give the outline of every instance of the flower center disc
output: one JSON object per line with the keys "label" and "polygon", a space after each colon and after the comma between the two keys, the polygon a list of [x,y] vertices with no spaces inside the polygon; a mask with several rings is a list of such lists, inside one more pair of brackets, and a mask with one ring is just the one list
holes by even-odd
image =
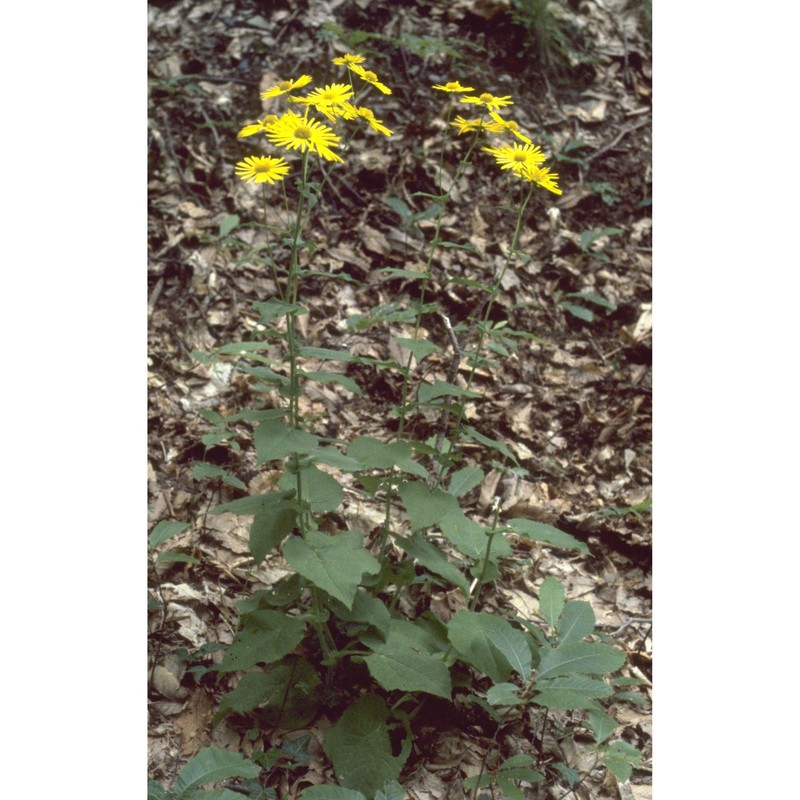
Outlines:
{"label": "flower center disc", "polygon": [[296,129],[294,134],[295,138],[306,140],[311,139],[311,130],[305,126],[301,126]]}

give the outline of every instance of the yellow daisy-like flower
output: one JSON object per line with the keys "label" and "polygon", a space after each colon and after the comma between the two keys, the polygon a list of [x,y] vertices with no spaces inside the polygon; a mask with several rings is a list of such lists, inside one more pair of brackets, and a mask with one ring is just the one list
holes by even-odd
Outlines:
{"label": "yellow daisy-like flower", "polygon": [[464,87],[457,81],[452,81],[442,85],[433,85],[432,88],[442,91],[452,93],[465,93],[474,91],[474,87]]}
{"label": "yellow daisy-like flower", "polygon": [[502,133],[507,132],[512,134],[513,136],[526,144],[532,144],[531,140],[521,132],[517,123],[512,120],[504,120],[500,115],[495,112],[490,112],[490,115],[495,122],[488,125],[487,128],[494,133]]}
{"label": "yellow daisy-like flower", "polygon": [[365,57],[359,54],[350,54],[348,53],[343,56],[334,58],[332,61],[334,64],[344,66],[357,65],[365,62]]}
{"label": "yellow daisy-like flower", "polygon": [[354,64],[349,68],[366,82],[376,87],[380,91],[385,94],[392,94],[392,90],[380,81],[374,72],[366,70],[358,64]]}
{"label": "yellow daisy-like flower", "polygon": [[272,124],[278,121],[278,116],[274,115],[268,115],[262,120],[255,124],[248,125],[241,129],[237,135],[238,138],[248,137],[256,134],[260,132],[266,132]]}
{"label": "yellow daisy-like flower", "polygon": [[304,86],[312,81],[311,75],[303,75],[295,80],[285,80],[271,87],[265,92],[261,93],[260,98],[267,99],[285,94],[296,89]]}
{"label": "yellow daisy-like flower", "polygon": [[303,153],[310,150],[328,161],[344,162],[342,158],[329,148],[338,146],[339,139],[330,128],[315,120],[301,117],[293,112],[289,111],[280,118],[266,133],[268,139],[277,146],[292,150],[298,150]]}
{"label": "yellow daisy-like flower", "polygon": [[342,115],[341,111],[337,112],[355,94],[349,84],[335,83],[314,90],[304,98],[291,96],[292,101],[305,106],[312,106],[332,121],[338,116]]}
{"label": "yellow daisy-like flower", "polygon": [[467,120],[459,115],[449,124],[458,128],[458,133],[461,135],[479,130],[488,126],[480,119]]}
{"label": "yellow daisy-like flower", "polygon": [[382,133],[387,136],[391,136],[393,132],[384,126],[381,120],[376,119],[373,112],[369,109],[365,107],[357,107],[349,103],[344,103],[344,117],[349,120],[360,118],[365,120],[373,130]]}
{"label": "yellow daisy-like flower", "polygon": [[290,170],[289,164],[282,158],[263,156],[251,156],[236,164],[235,174],[243,180],[258,183],[268,182],[272,185],[275,181],[282,180]]}
{"label": "yellow daisy-like flower", "polygon": [[478,96],[469,96],[460,98],[460,102],[465,103],[475,104],[479,106],[483,106],[489,111],[496,111],[501,107],[507,106],[514,103],[510,98],[512,96],[496,97],[490,93],[486,92]]}
{"label": "yellow daisy-like flower", "polygon": [[521,176],[524,180],[535,183],[559,196],[564,192],[558,186],[556,182],[559,178],[558,174],[550,172],[549,168],[541,168],[534,166],[529,166],[522,170]]}
{"label": "yellow daisy-like flower", "polygon": [[486,147],[480,148],[493,155],[503,171],[509,169],[521,176],[526,168],[536,167],[547,159],[539,147],[526,144],[522,145],[515,143],[511,145],[506,145],[496,148]]}

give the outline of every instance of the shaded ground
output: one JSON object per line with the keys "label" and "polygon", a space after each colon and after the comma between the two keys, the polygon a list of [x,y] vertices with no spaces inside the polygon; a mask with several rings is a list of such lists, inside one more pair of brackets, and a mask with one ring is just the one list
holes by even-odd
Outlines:
{"label": "shaded ground", "polygon": [[[542,577],[553,574],[566,584],[568,597],[591,600],[602,628],[629,654],[630,674],[649,682],[651,434],[650,307],[651,273],[650,160],[650,56],[642,5],[569,3],[560,26],[574,49],[560,69],[542,70],[534,38],[510,19],[508,3],[471,0],[448,3],[331,2],[265,3],[184,0],[150,5],[150,426],[149,497],[151,520],[178,519],[194,526],[171,544],[200,559],[201,565],[174,564],[154,566],[151,593],[164,607],[151,613],[152,667],[167,665],[181,685],[152,684],[150,698],[150,775],[169,783],[189,756],[211,743],[246,752],[255,745],[228,723],[212,727],[215,688],[187,675],[174,654],[218,641],[229,642],[237,624],[233,601],[255,581],[269,582],[270,575],[249,570],[246,525],[204,514],[220,497],[218,485],[192,478],[192,462],[203,460],[223,466],[253,488],[262,479],[251,449],[205,448],[201,440],[212,428],[201,412],[232,413],[254,399],[252,382],[236,370],[198,362],[198,354],[247,336],[258,320],[250,304],[270,297],[275,286],[258,261],[260,193],[233,177],[233,164],[255,151],[252,140],[236,140],[239,127],[264,115],[258,92],[286,77],[310,73],[317,84],[338,79],[329,62],[344,52],[363,52],[394,94],[372,98],[371,107],[395,135],[368,137],[333,177],[312,231],[317,247],[310,265],[321,274],[303,287],[314,300],[304,336],[308,344],[381,357],[390,356],[385,329],[354,330],[345,320],[414,295],[414,286],[379,270],[424,265],[426,225],[404,224],[398,200],[415,212],[425,211],[416,191],[434,192],[444,98],[429,86],[452,80],[514,98],[514,119],[547,151],[565,194],[535,196],[518,246],[530,259],[509,271],[496,317],[536,336],[499,361],[496,371],[479,375],[480,404],[472,422],[488,436],[505,441],[528,473],[524,479],[486,481],[473,506],[478,515],[500,496],[504,515],[544,520],[588,542],[592,556],[563,558],[540,546],[520,552],[519,572],[499,580],[497,592],[524,607]],[[460,277],[484,282],[501,264],[513,224],[504,182],[489,161],[464,176],[454,194],[456,211],[445,219],[444,238],[474,245],[486,259],[463,250],[439,251],[431,295],[454,324],[468,320],[477,302]],[[334,389],[309,396],[307,410],[325,419],[323,434],[347,438],[384,431],[385,403],[397,402],[397,386],[378,373],[352,372],[365,393],[360,399]],[[431,731],[428,751],[414,754],[402,782],[419,797],[442,797],[458,783],[465,752],[482,753],[484,732],[456,724]],[[580,745],[565,739],[546,745],[591,776],[578,791],[585,797],[648,797],[650,716],[634,705],[615,709],[626,739],[644,750],[646,758],[631,780],[635,793],[583,765]],[[327,774],[311,727],[306,768],[282,776],[278,796],[293,797],[310,773]],[[441,318],[425,319],[429,338],[446,348],[448,337]],[[435,431],[435,421],[420,419],[412,434],[422,439]],[[242,221],[228,236],[220,236],[220,223],[234,213]],[[449,360],[431,358],[431,376],[445,377]],[[444,163],[452,174],[463,143],[457,142]],[[523,724],[509,736],[532,738]]]}

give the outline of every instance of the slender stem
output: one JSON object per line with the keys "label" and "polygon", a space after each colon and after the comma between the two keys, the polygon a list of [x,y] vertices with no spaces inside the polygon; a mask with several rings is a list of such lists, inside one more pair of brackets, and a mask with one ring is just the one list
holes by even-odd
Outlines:
{"label": "slender stem", "polygon": [[[488,331],[489,322],[494,303],[500,292],[502,281],[511,262],[516,253],[516,249],[521,233],[525,210],[535,189],[535,184],[531,183],[527,195],[523,195],[524,190],[521,186],[521,191],[514,232],[503,266],[489,290],[489,298],[485,305],[481,320],[478,326],[478,338],[474,353],[472,355],[470,369],[466,382],[466,391],[470,390],[480,360],[480,356]],[[459,439],[464,410],[464,405],[460,403],[454,425],[454,443]],[[438,481],[442,480],[446,467],[442,463]]]}
{"label": "slender stem", "polygon": [[498,531],[497,529],[499,517],[500,503],[496,501],[494,509],[494,516],[491,529],[487,535],[487,543],[475,591],[470,601],[469,610],[473,612],[479,599],[481,589],[488,566],[492,543]]}

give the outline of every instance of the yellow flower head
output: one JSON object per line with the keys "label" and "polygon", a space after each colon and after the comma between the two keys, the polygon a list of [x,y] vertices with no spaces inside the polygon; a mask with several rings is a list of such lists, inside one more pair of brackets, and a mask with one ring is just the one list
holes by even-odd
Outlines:
{"label": "yellow flower head", "polygon": [[251,156],[236,164],[235,174],[243,180],[258,183],[268,182],[272,185],[275,181],[282,180],[290,169],[289,164],[282,158],[263,156]]}
{"label": "yellow flower head", "polygon": [[357,65],[362,63],[366,60],[364,56],[357,54],[348,54],[340,57],[337,57],[332,60],[334,64],[349,67],[352,65]]}
{"label": "yellow flower head", "polygon": [[458,128],[458,134],[461,135],[479,130],[488,126],[480,119],[467,120],[459,115],[449,124]]}
{"label": "yellow flower head", "polygon": [[260,98],[267,99],[285,94],[296,89],[304,86],[312,81],[312,77],[308,75],[303,75],[295,80],[285,80],[278,84],[271,87],[265,92],[261,93]]}
{"label": "yellow flower head", "polygon": [[248,137],[260,132],[264,132],[266,133],[270,126],[279,120],[276,115],[267,115],[256,124],[248,125],[241,129],[237,135],[238,138]]}
{"label": "yellow flower head", "polygon": [[507,132],[512,134],[513,136],[526,144],[532,144],[531,140],[521,132],[517,123],[512,120],[505,120],[497,113],[493,111],[489,113],[494,122],[487,125],[487,129],[494,133],[502,133]]}
{"label": "yellow flower head", "polygon": [[539,147],[527,144],[521,145],[515,144],[501,146],[497,148],[483,147],[482,150],[488,152],[494,156],[499,166],[504,170],[509,169],[521,176],[526,168],[535,167],[547,160]]}
{"label": "yellow flower head", "polygon": [[291,101],[307,106],[312,106],[332,121],[338,116],[342,115],[341,110],[346,102],[353,96],[354,92],[348,84],[336,83],[327,85],[323,88],[318,88],[314,90],[304,98],[291,96]]}
{"label": "yellow flower head", "polygon": [[549,168],[541,168],[534,166],[528,166],[521,172],[521,177],[528,182],[533,182],[559,196],[564,192],[558,186],[556,182],[559,178],[558,174],[550,172]]}
{"label": "yellow flower head", "polygon": [[303,153],[311,151],[329,161],[343,162],[343,159],[329,148],[338,146],[339,139],[330,128],[315,120],[300,116],[290,110],[280,118],[266,133],[268,139],[277,146],[292,150],[298,150]]}
{"label": "yellow flower head", "polygon": [[465,93],[474,91],[473,87],[464,87],[457,81],[452,81],[442,85],[433,85],[432,88],[442,91],[452,93]]}
{"label": "yellow flower head", "polygon": [[507,106],[514,103],[510,98],[512,96],[496,97],[490,93],[486,92],[478,96],[469,96],[460,98],[460,102],[474,104],[485,107],[489,111],[496,111],[501,107]]}
{"label": "yellow flower head", "polygon": [[344,103],[344,115],[346,119],[351,120],[359,118],[365,120],[373,130],[382,133],[387,136],[391,136],[393,132],[384,126],[381,120],[376,119],[373,112],[369,109],[365,107],[357,107],[349,103]]}
{"label": "yellow flower head", "polygon": [[391,89],[379,81],[378,77],[374,72],[365,70],[364,68],[357,64],[353,64],[351,70],[368,83],[376,87],[380,91],[385,94],[392,94]]}

